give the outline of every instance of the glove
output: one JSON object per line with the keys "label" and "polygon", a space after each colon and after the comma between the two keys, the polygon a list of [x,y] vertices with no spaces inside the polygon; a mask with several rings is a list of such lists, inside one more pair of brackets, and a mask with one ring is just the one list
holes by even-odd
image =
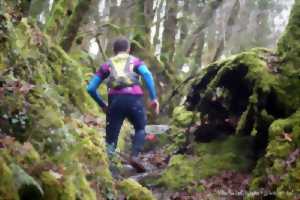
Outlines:
{"label": "glove", "polygon": [[158,115],[160,111],[159,104],[158,100],[156,99],[151,101],[150,106],[154,111],[156,115]]}

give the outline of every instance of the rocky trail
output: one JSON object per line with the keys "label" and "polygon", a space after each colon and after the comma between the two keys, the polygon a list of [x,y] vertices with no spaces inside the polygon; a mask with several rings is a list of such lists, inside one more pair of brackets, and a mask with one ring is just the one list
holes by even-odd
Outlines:
{"label": "rocky trail", "polygon": [[[168,166],[171,156],[167,151],[167,149],[170,144],[159,145],[158,146],[161,134],[168,134],[165,124],[161,126],[165,130],[161,130],[148,132],[147,138],[145,146],[146,146],[145,150],[140,154],[138,162],[130,160],[126,153],[118,153],[120,159],[122,163],[123,167],[121,171],[116,178],[120,181],[128,178],[133,179],[152,192],[156,199],[163,200],[200,200],[198,199],[208,200],[216,197],[219,200],[242,200],[246,194],[250,179],[250,174],[248,173],[233,172],[229,171],[224,172],[219,175],[210,177],[209,178],[196,180],[189,186],[176,191],[165,188],[157,184],[156,180],[160,178]],[[200,185],[204,186],[200,192],[196,188]],[[160,128],[160,125],[156,126]]]}

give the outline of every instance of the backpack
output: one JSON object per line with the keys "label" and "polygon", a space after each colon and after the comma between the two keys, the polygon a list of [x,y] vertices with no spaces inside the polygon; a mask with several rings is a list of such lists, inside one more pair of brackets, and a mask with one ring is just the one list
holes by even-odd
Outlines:
{"label": "backpack", "polygon": [[108,79],[108,87],[111,88],[115,89],[119,89],[132,86],[138,84],[139,84],[139,78],[138,74],[134,71],[134,66],[132,62],[132,60],[134,57],[128,54],[119,54],[109,59],[109,63],[111,70]]}

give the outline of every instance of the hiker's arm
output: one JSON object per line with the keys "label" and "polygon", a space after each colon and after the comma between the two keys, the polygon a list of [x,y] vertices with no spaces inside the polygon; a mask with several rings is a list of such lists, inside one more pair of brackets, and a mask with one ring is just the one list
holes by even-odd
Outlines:
{"label": "hiker's arm", "polygon": [[150,97],[152,101],[158,98],[157,97],[157,96],[155,88],[154,80],[152,74],[149,70],[145,64],[140,65],[137,69],[137,71],[142,77],[145,82],[147,89],[149,92]]}
{"label": "hiker's arm", "polygon": [[101,83],[102,81],[102,80],[99,75],[94,75],[92,79],[90,81],[87,87],[87,91],[90,95],[97,103],[101,108],[106,108],[107,106],[106,104],[100,96],[97,91],[97,89]]}

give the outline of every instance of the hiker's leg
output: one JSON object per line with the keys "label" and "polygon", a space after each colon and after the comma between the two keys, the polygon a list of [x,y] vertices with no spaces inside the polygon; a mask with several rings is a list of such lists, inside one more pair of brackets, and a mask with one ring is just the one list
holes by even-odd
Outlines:
{"label": "hiker's leg", "polygon": [[145,141],[145,134],[146,136],[145,128],[147,121],[145,108],[143,100],[143,97],[139,96],[134,96],[132,101],[133,105],[130,108],[128,118],[133,125],[135,130],[135,134],[133,138],[132,150],[132,154],[133,156],[137,156],[142,149]]}
{"label": "hiker's leg", "polygon": [[107,117],[106,122],[106,142],[108,146],[108,151],[114,151],[116,147],[117,146],[119,133],[124,120],[125,116],[121,108],[122,106],[119,104],[122,103],[119,96],[113,96],[110,101],[108,109]]}

